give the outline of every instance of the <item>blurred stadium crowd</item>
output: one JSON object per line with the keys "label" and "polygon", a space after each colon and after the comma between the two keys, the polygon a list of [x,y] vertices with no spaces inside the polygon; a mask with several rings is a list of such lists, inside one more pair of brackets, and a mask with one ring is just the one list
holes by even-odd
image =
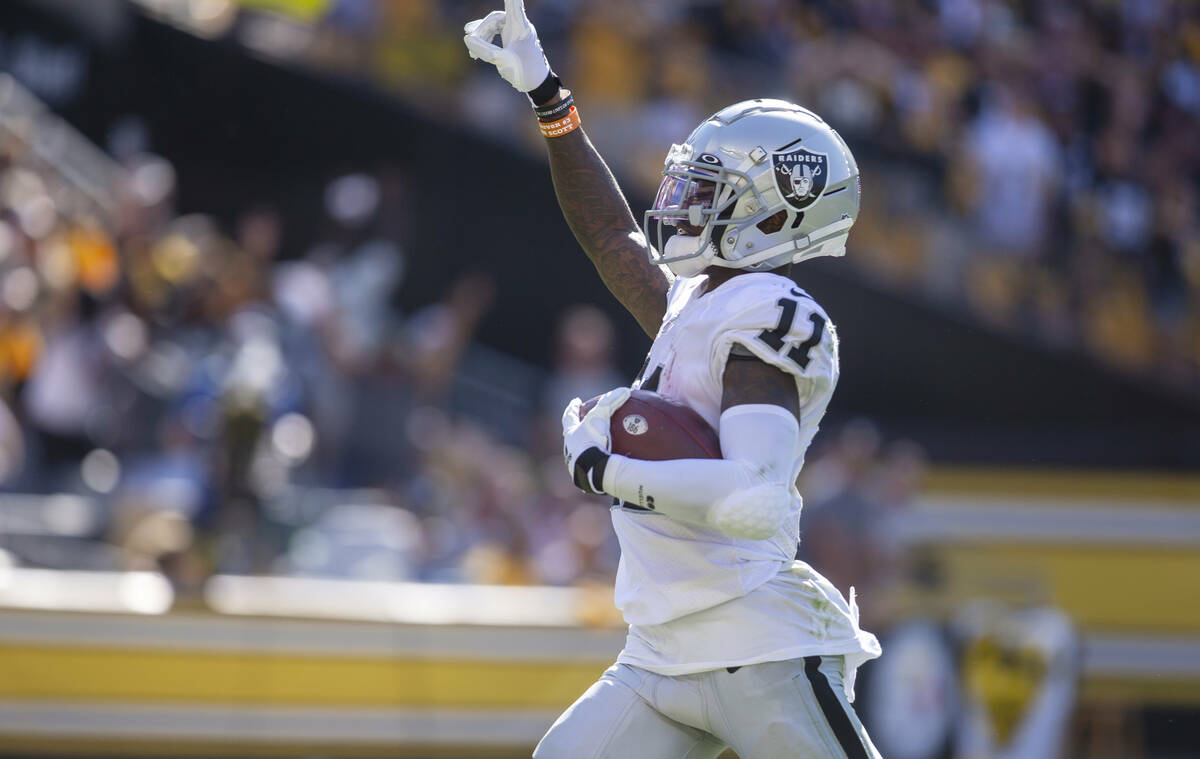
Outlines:
{"label": "blurred stadium crowd", "polygon": [[[471,335],[494,293],[486,277],[466,275],[437,304],[403,315],[393,306],[405,255],[398,242],[380,235],[380,209],[395,189],[367,173],[334,178],[323,195],[328,234],[298,260],[277,261],[282,222],[270,207],[249,208],[229,234],[207,216],[175,214],[175,171],[164,157],[135,152],[114,163],[31,101],[22,110],[16,83],[6,79],[0,134],[0,481],[9,493],[75,494],[83,515],[61,515],[61,504],[0,497],[0,556],[19,565],[95,569],[163,569],[186,596],[212,573],[274,573],[368,579],[529,584],[609,583],[618,557],[605,501],[577,493],[563,472],[557,419],[569,398],[592,396],[628,381],[614,366],[613,326],[594,306],[576,306],[563,315],[549,372],[538,373],[523,397],[484,399],[516,409],[506,417],[473,412],[468,402],[505,361],[470,348]],[[884,451],[870,424],[856,423],[811,467],[815,515],[824,503],[840,503],[835,515],[813,523],[833,541],[874,541],[856,528],[873,522],[872,511],[901,503],[914,491],[921,453],[903,446]],[[42,134],[57,133],[70,148],[48,152]],[[842,579],[864,583],[855,564]]]}
{"label": "blurred stadium crowd", "polygon": [[[848,138],[865,168],[864,208],[853,240],[851,263],[886,284],[967,309],[1021,339],[1090,353],[1115,366],[1193,394],[1200,385],[1200,234],[1197,223],[1197,180],[1200,157],[1200,24],[1194,4],[1172,0],[1105,0],[1034,2],[1027,0],[821,0],[801,3],[784,0],[529,0],[527,5],[552,62],[578,97],[589,133],[616,169],[644,198],[656,187],[665,149],[715,109],[748,96],[780,96],[811,105]],[[463,56],[460,26],[498,4],[479,0],[332,0],[303,4],[312,22],[292,35],[249,33],[243,37],[271,51],[377,81],[441,112],[456,107],[463,121],[540,147],[524,105],[502,82]],[[279,8],[298,4],[273,0],[243,0],[242,6]]]}

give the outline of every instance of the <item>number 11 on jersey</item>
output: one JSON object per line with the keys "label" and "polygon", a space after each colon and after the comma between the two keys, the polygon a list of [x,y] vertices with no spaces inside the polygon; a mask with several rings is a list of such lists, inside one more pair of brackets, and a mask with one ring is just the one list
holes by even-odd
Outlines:
{"label": "number 11 on jersey", "polygon": [[[779,323],[775,328],[761,331],[757,337],[774,351],[781,352],[785,344],[784,338],[791,331],[798,307],[798,302],[790,298],[780,298],[776,303],[782,310]],[[787,351],[786,356],[803,370],[807,368],[811,359],[810,355],[811,349],[818,345],[824,333],[826,321],[822,316],[812,312],[808,317],[813,326],[812,334],[806,340]]]}

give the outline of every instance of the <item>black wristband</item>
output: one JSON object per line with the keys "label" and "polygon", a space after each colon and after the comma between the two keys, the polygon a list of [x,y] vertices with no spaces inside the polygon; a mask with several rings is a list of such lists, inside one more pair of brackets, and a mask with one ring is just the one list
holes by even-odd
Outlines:
{"label": "black wristband", "polygon": [[534,89],[528,92],[527,95],[535,108],[541,107],[552,100],[558,93],[561,83],[557,75],[551,69],[544,81]]}
{"label": "black wristband", "polygon": [[574,482],[577,488],[589,493],[602,493],[603,481],[606,468],[610,455],[597,447],[591,447],[580,454],[575,463]]}
{"label": "black wristband", "polygon": [[567,93],[562,100],[553,106],[548,106],[544,108],[535,108],[534,112],[539,121],[543,123],[551,123],[564,117],[570,109],[574,103],[573,98],[569,90],[559,90]]}

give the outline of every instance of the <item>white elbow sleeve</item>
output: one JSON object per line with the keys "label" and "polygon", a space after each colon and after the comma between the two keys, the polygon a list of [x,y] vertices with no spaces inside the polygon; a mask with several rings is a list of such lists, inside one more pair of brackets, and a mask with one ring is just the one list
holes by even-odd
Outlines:
{"label": "white elbow sleeve", "polygon": [[722,532],[734,537],[759,540],[771,537],[783,524],[787,518],[792,505],[791,492],[779,484],[764,484],[749,489],[736,491],[719,501],[710,508],[706,521]]}
{"label": "white elbow sleeve", "polygon": [[780,406],[769,404],[748,404],[731,407],[720,416],[718,433],[724,458],[751,464],[766,481],[785,484],[790,487],[799,455],[800,435],[799,423],[793,414]]}
{"label": "white elbow sleeve", "polygon": [[711,506],[707,521],[719,530],[735,537],[761,540],[770,537],[785,523],[793,506],[791,487],[800,441],[800,432],[797,420],[790,412],[776,405],[751,404],[731,407],[721,415],[719,434],[725,458],[747,463],[753,467],[760,483],[752,487],[734,491]]}
{"label": "white elbow sleeve", "polygon": [[707,524],[733,537],[756,539],[770,538],[784,523],[793,505],[791,486],[799,448],[799,426],[793,414],[778,406],[754,404],[732,407],[721,416],[719,432],[724,458],[715,460],[693,459],[654,462],[629,459],[622,456],[610,457],[605,476],[605,491],[632,504],[662,512],[679,520]]}

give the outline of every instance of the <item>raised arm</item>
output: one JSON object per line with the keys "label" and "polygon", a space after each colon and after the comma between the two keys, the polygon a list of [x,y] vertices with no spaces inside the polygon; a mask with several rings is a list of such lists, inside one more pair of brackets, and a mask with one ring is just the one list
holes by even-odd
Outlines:
{"label": "raised arm", "polygon": [[[492,63],[506,81],[519,91],[528,94],[539,115],[546,138],[553,182],[563,215],[582,248],[609,289],[649,335],[656,334],[666,308],[667,276],[649,261],[646,240],[613,176],[581,127],[576,110],[569,105],[570,93],[560,87],[542,52],[534,27],[526,18],[522,0],[505,0],[505,11],[494,11],[485,18],[466,24],[464,40],[472,57]],[[501,46],[491,44],[497,34],[501,35]]]}
{"label": "raised arm", "polygon": [[663,272],[649,261],[646,238],[636,223],[625,198],[607,166],[583,130],[579,128],[562,137],[546,139],[553,182],[560,207],[577,240],[609,289],[649,335],[656,334],[665,311],[668,282]]}

